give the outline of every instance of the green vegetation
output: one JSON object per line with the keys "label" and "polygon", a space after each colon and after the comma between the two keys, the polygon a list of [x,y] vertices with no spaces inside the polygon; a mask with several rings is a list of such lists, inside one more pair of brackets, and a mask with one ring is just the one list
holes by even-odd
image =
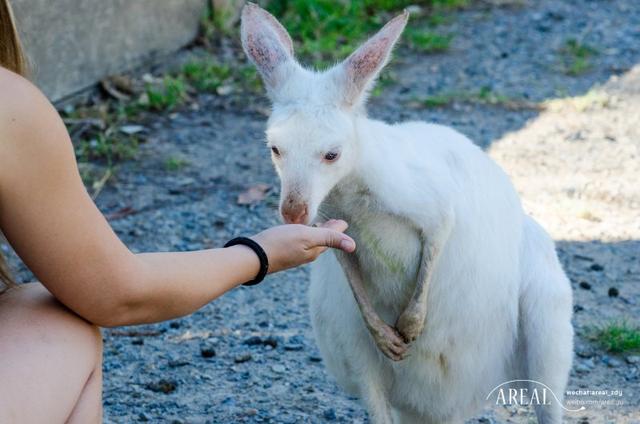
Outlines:
{"label": "green vegetation", "polygon": [[626,321],[617,321],[605,325],[597,329],[594,336],[595,340],[604,348],[609,351],[615,353],[634,351],[640,350],[640,326],[634,324],[630,324]]}
{"label": "green vegetation", "polygon": [[422,105],[428,108],[432,108],[443,107],[450,105],[456,97],[453,93],[441,93],[433,95],[427,96],[419,100]]}
{"label": "green vegetation", "polygon": [[427,108],[435,108],[448,106],[455,102],[491,105],[513,109],[537,109],[539,106],[523,99],[510,97],[496,92],[488,87],[483,87],[478,90],[466,92],[462,91],[452,92],[443,92],[417,99],[418,104]]}
{"label": "green vegetation", "polygon": [[[426,23],[433,27],[446,21],[441,12],[470,5],[471,0],[365,0],[358,2],[342,2],[334,0],[317,0],[313,1],[297,0],[273,0],[267,3],[267,9],[277,17],[295,38],[302,41],[296,48],[298,54],[304,60],[309,60],[321,67],[325,67],[346,56],[395,14],[410,6],[420,6],[427,12]],[[409,46],[414,49],[426,52],[439,52],[447,49],[453,36],[444,35],[431,31],[420,30],[424,23],[414,26],[419,18],[414,17],[408,30],[410,35]]]}
{"label": "green vegetation", "polygon": [[165,160],[164,164],[165,170],[174,172],[182,169],[190,163],[185,159],[178,156],[170,156]]}
{"label": "green vegetation", "polygon": [[165,76],[160,83],[148,83],[146,87],[146,96],[140,100],[140,105],[156,111],[172,110],[183,103],[187,97],[187,86],[181,77]]}
{"label": "green vegetation", "polygon": [[184,65],[182,71],[187,80],[197,89],[201,91],[216,92],[216,90],[232,77],[232,68],[228,65],[222,65],[204,60],[199,60],[190,62]]}
{"label": "green vegetation", "polygon": [[91,161],[101,163],[110,168],[116,161],[133,158],[137,154],[139,141],[134,131],[125,132],[120,129],[128,123],[128,116],[135,114],[121,103],[105,102],[97,105],[81,107],[77,109],[63,113],[63,118],[74,141],[76,155],[78,162],[87,162]]}
{"label": "green vegetation", "polygon": [[250,65],[236,65],[232,67],[228,64],[219,64],[210,59],[203,58],[194,60],[189,62],[184,65],[178,78],[182,78],[197,90],[202,91],[220,94],[227,94],[233,91],[242,91],[236,89],[240,89],[257,92],[262,89],[261,81],[254,67]]}
{"label": "green vegetation", "polygon": [[105,162],[109,168],[117,161],[134,158],[138,150],[138,139],[133,136],[122,135],[111,131],[107,131],[102,133],[98,133],[94,138],[81,140],[75,150],[78,161],[84,162],[97,160]]}
{"label": "green vegetation", "polygon": [[591,69],[592,65],[590,59],[599,53],[594,47],[582,43],[575,39],[568,39],[559,51],[561,58],[563,72],[568,75],[575,76],[580,75]]}
{"label": "green vegetation", "polygon": [[453,36],[440,34],[432,31],[421,31],[414,28],[409,28],[406,33],[406,37],[408,38],[410,47],[417,51],[431,53],[447,51],[453,38]]}

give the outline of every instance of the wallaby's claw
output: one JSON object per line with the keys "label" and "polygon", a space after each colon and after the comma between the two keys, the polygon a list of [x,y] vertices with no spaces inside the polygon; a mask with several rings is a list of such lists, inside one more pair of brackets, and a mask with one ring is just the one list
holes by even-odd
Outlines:
{"label": "wallaby's claw", "polygon": [[415,313],[411,311],[406,311],[401,314],[397,321],[396,326],[400,335],[401,335],[406,343],[410,343],[416,340],[421,333],[424,327],[424,320],[421,319],[420,314]]}
{"label": "wallaby's claw", "polygon": [[399,361],[405,358],[409,346],[403,339],[396,329],[384,323],[382,323],[373,333],[375,343],[384,355],[394,361]]}

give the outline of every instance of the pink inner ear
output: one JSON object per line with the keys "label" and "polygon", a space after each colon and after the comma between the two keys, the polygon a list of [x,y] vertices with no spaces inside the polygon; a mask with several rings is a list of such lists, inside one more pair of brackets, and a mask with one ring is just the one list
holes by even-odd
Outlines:
{"label": "pink inner ear", "polygon": [[276,81],[275,71],[278,66],[291,58],[289,51],[292,47],[290,39],[284,30],[276,20],[265,11],[255,5],[249,4],[243,10],[241,27],[243,46],[248,56],[254,63],[268,85],[274,85]]}
{"label": "pink inner ear", "polygon": [[347,69],[352,80],[359,85],[363,83],[376,72],[386,58],[390,42],[389,37],[381,36],[371,40],[359,51],[354,55],[348,59]]}
{"label": "pink inner ear", "polygon": [[287,51],[291,55],[293,56],[293,44],[291,38],[286,30],[275,17],[263,9],[259,8],[257,12],[261,13],[263,18],[270,24],[271,28],[275,33],[279,39],[282,45]]}
{"label": "pink inner ear", "polygon": [[273,71],[277,65],[285,61],[286,59],[286,54],[267,36],[261,35],[248,34],[246,38],[245,47],[248,54],[256,64],[260,71],[265,75]]}

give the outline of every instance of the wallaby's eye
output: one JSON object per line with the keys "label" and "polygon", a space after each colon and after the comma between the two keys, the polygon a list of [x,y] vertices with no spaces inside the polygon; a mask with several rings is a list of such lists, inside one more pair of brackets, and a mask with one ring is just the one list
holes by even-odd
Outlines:
{"label": "wallaby's eye", "polygon": [[328,161],[329,162],[335,161],[338,158],[339,154],[340,153],[334,152],[329,152],[324,155],[324,160]]}
{"label": "wallaby's eye", "polygon": [[272,146],[271,149],[272,153],[276,156],[280,156],[280,152],[278,148],[274,146]]}

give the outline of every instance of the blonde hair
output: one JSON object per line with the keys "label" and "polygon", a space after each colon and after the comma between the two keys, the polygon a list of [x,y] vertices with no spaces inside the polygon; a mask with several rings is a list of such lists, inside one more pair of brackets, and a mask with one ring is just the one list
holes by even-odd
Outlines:
{"label": "blonde hair", "polygon": [[[1,66],[21,75],[26,74],[26,63],[16,26],[11,6],[8,0],[0,0],[0,66]],[[9,270],[8,265],[1,251],[0,253],[0,293],[13,286],[15,286],[15,282]]]}
{"label": "blonde hair", "polygon": [[21,75],[25,74],[27,70],[26,62],[16,25],[12,9],[9,0],[0,0],[0,65],[12,71]]}

